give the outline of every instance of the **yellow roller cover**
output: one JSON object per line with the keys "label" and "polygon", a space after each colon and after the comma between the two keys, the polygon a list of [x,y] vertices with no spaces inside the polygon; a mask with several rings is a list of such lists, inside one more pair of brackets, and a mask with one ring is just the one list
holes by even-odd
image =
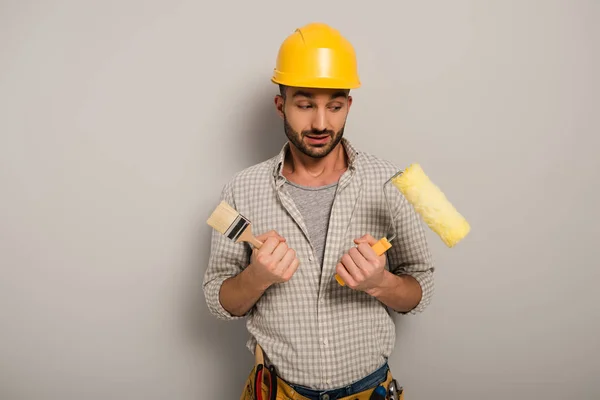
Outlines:
{"label": "yellow roller cover", "polygon": [[412,164],[400,174],[392,179],[393,185],[401,192],[416,211],[423,219],[430,229],[436,233],[448,247],[452,247],[464,238],[470,231],[470,225],[466,220],[455,208],[449,201],[440,189],[433,183],[425,173],[419,164]]}

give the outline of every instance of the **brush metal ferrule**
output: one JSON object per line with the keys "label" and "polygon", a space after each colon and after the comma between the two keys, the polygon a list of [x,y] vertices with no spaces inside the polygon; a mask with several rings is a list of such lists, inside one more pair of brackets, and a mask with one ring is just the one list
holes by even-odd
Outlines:
{"label": "brush metal ferrule", "polygon": [[250,223],[250,221],[240,214],[239,214],[235,221],[231,225],[225,234],[228,238],[234,241],[237,241],[241,235]]}

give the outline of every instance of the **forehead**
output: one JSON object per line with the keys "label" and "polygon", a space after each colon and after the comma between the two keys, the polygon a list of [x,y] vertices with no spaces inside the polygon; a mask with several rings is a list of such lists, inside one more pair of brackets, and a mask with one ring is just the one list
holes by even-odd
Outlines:
{"label": "forehead", "polygon": [[287,87],[286,90],[286,97],[291,98],[300,98],[319,99],[326,100],[339,99],[343,99],[347,98],[349,94],[349,90],[345,89],[329,89],[313,88],[291,87]]}

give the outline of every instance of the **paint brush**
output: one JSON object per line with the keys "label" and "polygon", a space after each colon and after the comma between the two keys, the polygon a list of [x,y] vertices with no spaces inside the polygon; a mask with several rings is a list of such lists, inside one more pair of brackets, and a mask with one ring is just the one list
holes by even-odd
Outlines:
{"label": "paint brush", "polygon": [[238,212],[225,201],[221,201],[217,207],[213,212],[207,221],[210,226],[234,242],[247,242],[251,244],[257,249],[261,247],[263,243],[261,242],[253,235],[250,221]]}

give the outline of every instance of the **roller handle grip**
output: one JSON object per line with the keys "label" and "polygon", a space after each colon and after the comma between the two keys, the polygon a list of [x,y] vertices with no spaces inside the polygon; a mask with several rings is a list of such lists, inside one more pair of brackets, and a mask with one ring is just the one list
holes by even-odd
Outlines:
{"label": "roller handle grip", "polygon": [[[385,236],[373,245],[371,247],[375,252],[377,256],[380,256],[385,253],[388,249],[392,247],[392,246]],[[336,273],[335,278],[337,281],[341,286],[345,286],[345,283],[341,277]]]}

